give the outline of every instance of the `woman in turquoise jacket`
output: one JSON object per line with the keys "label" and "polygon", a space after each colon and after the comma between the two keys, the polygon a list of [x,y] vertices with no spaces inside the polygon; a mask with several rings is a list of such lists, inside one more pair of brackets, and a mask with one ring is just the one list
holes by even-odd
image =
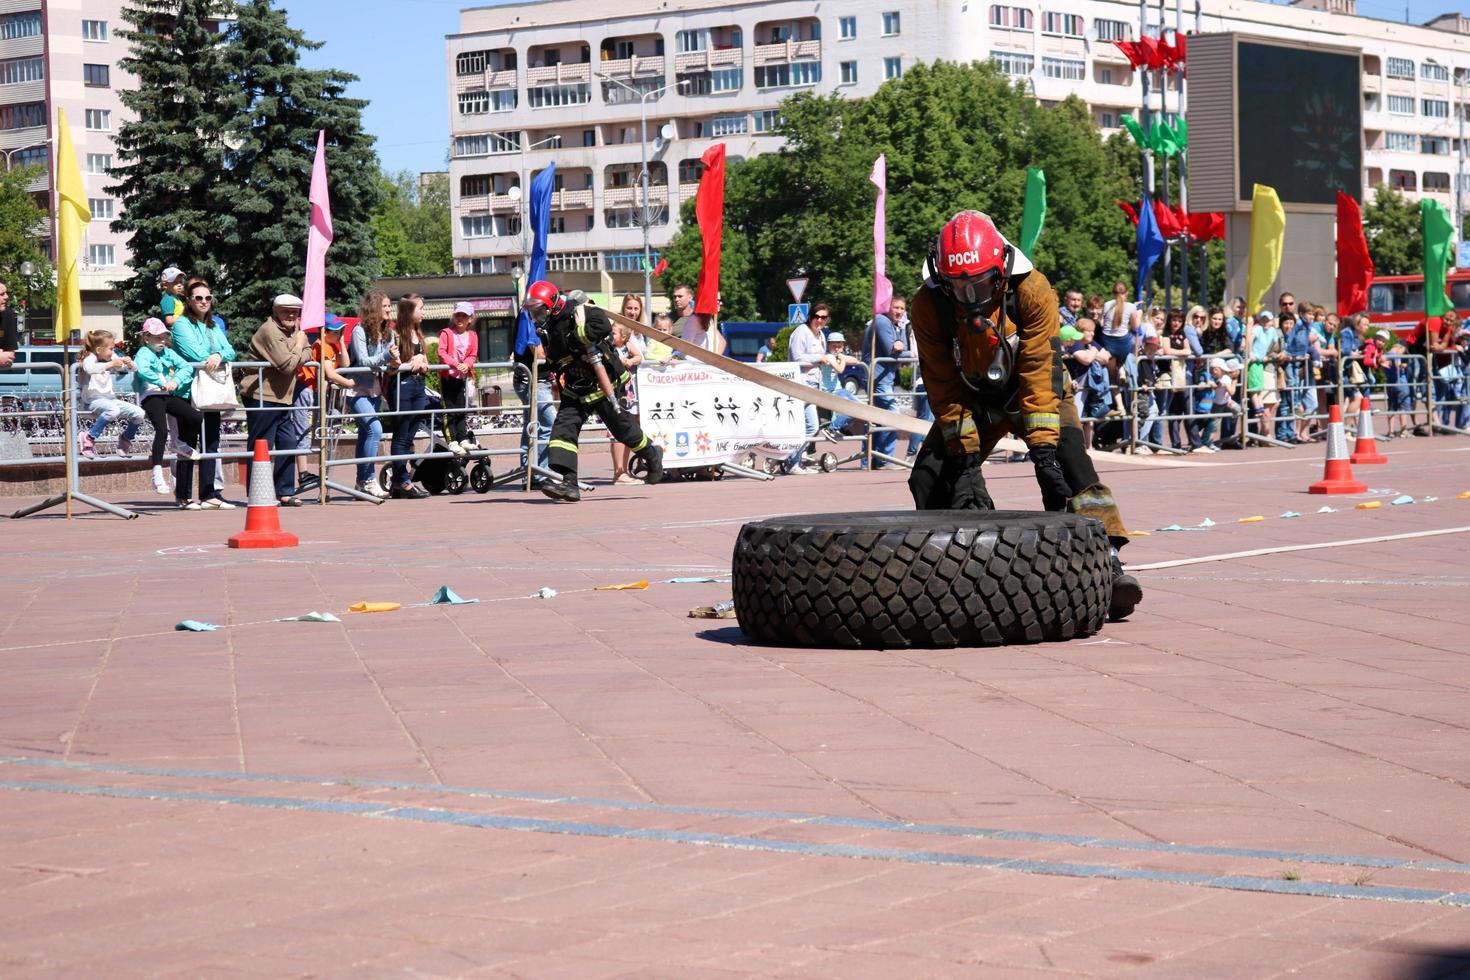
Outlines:
{"label": "woman in turquoise jacket", "polygon": [[[172,327],[172,350],[187,361],[211,372],[236,360],[236,352],[212,324],[212,288],[206,280],[195,276],[189,280],[185,290],[185,311],[177,317]],[[202,507],[213,509],[231,509],[233,505],[226,502],[216,486],[216,460],[207,458],[200,461],[199,474],[200,502]],[[201,452],[208,454],[218,453],[219,449],[222,412],[202,411]],[[181,469],[178,482],[184,483]]]}
{"label": "woman in turquoise jacket", "polygon": [[202,506],[191,499],[193,476],[193,446],[198,445],[201,416],[189,400],[194,369],[169,347],[170,337],[168,327],[158,318],[149,318],[140,330],[141,344],[135,356],[134,384],[143,410],[154,430],[151,458],[154,489],[162,495],[170,492],[162,464],[170,418],[176,423],[181,443],[178,458],[178,471],[174,494],[180,508],[196,510]]}

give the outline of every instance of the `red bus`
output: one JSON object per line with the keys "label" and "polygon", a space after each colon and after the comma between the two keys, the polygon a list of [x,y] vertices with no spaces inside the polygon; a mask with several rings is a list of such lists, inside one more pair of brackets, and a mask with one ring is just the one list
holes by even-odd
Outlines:
{"label": "red bus", "polygon": [[[1376,276],[1369,290],[1368,314],[1374,326],[1386,327],[1397,333],[1406,333],[1418,327],[1424,320],[1424,287],[1422,275]],[[1470,315],[1470,270],[1455,270],[1448,273],[1446,286],[1453,306],[1462,319]]]}

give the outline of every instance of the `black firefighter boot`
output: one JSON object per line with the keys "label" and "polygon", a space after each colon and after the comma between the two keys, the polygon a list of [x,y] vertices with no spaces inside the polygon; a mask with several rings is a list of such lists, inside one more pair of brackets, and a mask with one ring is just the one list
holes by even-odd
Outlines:
{"label": "black firefighter boot", "polygon": [[663,477],[664,472],[663,463],[663,451],[658,445],[651,442],[646,447],[634,455],[645,463],[647,471],[642,480],[647,485],[653,485],[659,483]]}
{"label": "black firefighter boot", "polygon": [[556,479],[545,479],[538,484],[538,488],[546,496],[555,500],[567,502],[579,502],[581,498],[581,493],[578,481],[575,474],[559,473]]}
{"label": "black firefighter boot", "polygon": [[1120,559],[1118,551],[1118,544],[1115,539],[1110,549],[1110,566],[1113,578],[1112,583],[1112,596],[1109,608],[1109,621],[1118,621],[1127,618],[1142,599],[1143,592],[1140,584],[1136,578],[1126,573]]}

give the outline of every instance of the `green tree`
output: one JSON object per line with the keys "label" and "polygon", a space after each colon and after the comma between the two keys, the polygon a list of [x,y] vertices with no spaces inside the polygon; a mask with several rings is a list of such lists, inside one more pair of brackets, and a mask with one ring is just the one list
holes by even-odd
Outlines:
{"label": "green tree", "polygon": [[290,26],[285,13],[267,0],[240,2],[223,51],[229,83],[227,103],[231,149],[228,178],[216,185],[212,199],[231,225],[223,264],[228,277],[219,310],[231,323],[236,340],[244,339],[269,312],[272,296],[302,290],[310,206],[308,197],[318,132],[324,129],[334,238],[326,260],[328,308],[354,308],[380,270],[369,221],[379,199],[378,168],[372,138],[362,130],[361,111],[366,102],[346,97],[346,88],[356,77],[336,70],[311,70],[299,65],[300,52],[321,46]]}
{"label": "green tree", "polygon": [[1410,202],[1399,192],[1381,183],[1375,190],[1372,200],[1362,209],[1364,231],[1376,275],[1402,275],[1423,273],[1423,246],[1419,208]]}
{"label": "green tree", "polygon": [[138,78],[138,87],[117,93],[130,115],[116,134],[115,182],[107,190],[121,198],[124,208],[112,227],[131,234],[134,275],[117,283],[122,292],[121,306],[130,330],[158,306],[157,274],[169,264],[216,279],[224,246],[235,232],[232,216],[219,212],[213,194],[226,169],[226,139],[228,113],[223,104],[228,80],[220,35],[211,28],[213,17],[230,13],[233,5],[216,0],[135,0],[121,12],[129,27],[114,33],[129,44],[129,54],[118,62],[121,68]]}
{"label": "green tree", "polygon": [[[52,266],[39,244],[47,235],[47,214],[27,188],[28,183],[45,176],[44,167],[32,166],[0,172],[0,277],[9,287],[15,306],[25,301],[30,309],[50,309],[54,303],[55,290]],[[36,269],[28,279],[19,271],[24,262],[31,262]]]}
{"label": "green tree", "polygon": [[[751,298],[761,319],[784,320],[788,300],[784,279],[801,273],[810,279],[806,297],[830,303],[836,326],[853,327],[869,318],[873,275],[871,229],[875,191],[867,178],[879,152],[888,157],[887,272],[897,294],[909,294],[919,286],[924,260],[939,228],[956,211],[970,207],[988,213],[1009,237],[1019,236],[1026,166],[1034,164],[1047,171],[1049,214],[1035,257],[1053,283],[1105,292],[1115,278],[1131,276],[1133,228],[1113,201],[1136,196],[1138,158],[1103,143],[1082,102],[1072,98],[1054,107],[1042,107],[988,63],[940,63],[916,66],[863,101],[801,94],[782,103],[784,149],[731,166],[727,173],[725,249],[737,235],[748,250],[748,262],[729,264],[720,274],[727,312]],[[689,221],[665,253],[671,264],[663,285],[694,279],[699,267],[698,229]]]}
{"label": "green tree", "polygon": [[432,174],[423,184],[409,170],[396,173],[382,173],[379,177],[380,201],[371,222],[374,239],[384,275],[392,276],[449,274],[453,270],[448,174]]}

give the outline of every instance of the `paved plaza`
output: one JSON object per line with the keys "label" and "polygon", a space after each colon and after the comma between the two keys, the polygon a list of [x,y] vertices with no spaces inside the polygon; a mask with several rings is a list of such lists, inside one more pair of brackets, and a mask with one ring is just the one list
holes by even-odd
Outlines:
{"label": "paved plaza", "polygon": [[[0,971],[4,976],[977,977],[1046,976],[1428,978],[1470,975],[1470,539],[1470,459],[1462,440],[1385,441],[1390,465],[1357,468],[1371,494],[1327,499],[1303,492],[1322,472],[1320,449],[1264,450],[1164,463],[1098,458],[1136,536],[1124,556],[1133,567],[1300,544],[1358,543],[1140,570],[1146,600],[1132,619],[1074,643],[946,651],[804,650],[749,646],[733,621],[689,619],[688,610],[729,597],[724,579],[741,522],[775,514],[909,506],[902,472],[625,488],[601,485],[575,507],[509,492],[282,511],[301,547],[248,554],[223,548],[244,513],[180,513],[147,498],[141,519],[39,517],[6,522],[0,631]],[[1001,507],[1040,506],[1029,464],[987,468]],[[425,605],[442,584],[478,604]],[[348,614],[357,601],[403,603],[392,613]],[[309,611],[334,612],[342,623],[276,622]],[[216,632],[174,632],[184,618],[221,625]],[[647,590],[593,591],[646,578]]]}

